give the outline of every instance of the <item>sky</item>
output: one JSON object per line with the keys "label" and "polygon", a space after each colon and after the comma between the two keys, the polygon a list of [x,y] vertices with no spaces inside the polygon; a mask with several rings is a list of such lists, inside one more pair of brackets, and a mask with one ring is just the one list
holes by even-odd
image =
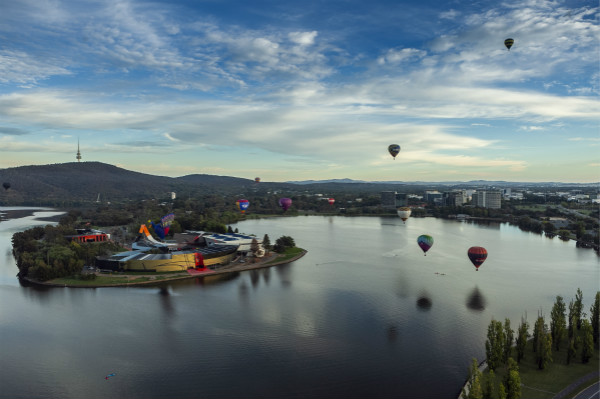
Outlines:
{"label": "sky", "polygon": [[[200,173],[276,181],[336,179],[344,178],[373,181],[463,181],[476,180],[600,182],[600,37],[598,1],[585,0],[449,1],[347,0],[258,0],[254,1],[188,0],[0,0],[0,168],[76,161],[78,141],[83,161],[97,161],[148,174],[174,177]],[[387,150],[389,144],[400,144],[401,152],[394,160]],[[503,45],[506,38],[515,39],[510,51]]]}

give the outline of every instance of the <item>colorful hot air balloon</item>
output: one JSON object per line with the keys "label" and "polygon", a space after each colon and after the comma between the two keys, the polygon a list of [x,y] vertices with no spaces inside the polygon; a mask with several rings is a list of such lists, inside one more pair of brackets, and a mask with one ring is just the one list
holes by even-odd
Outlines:
{"label": "colorful hot air balloon", "polygon": [[389,153],[395,158],[399,154],[400,150],[400,145],[396,144],[392,144],[388,146],[388,149]]}
{"label": "colorful hot air balloon", "polygon": [[424,256],[426,256],[426,252],[430,249],[434,242],[434,240],[431,236],[427,235],[421,235],[417,238],[417,242],[419,246],[423,251],[424,252]]}
{"label": "colorful hot air balloon", "polygon": [[289,198],[280,198],[279,201],[279,206],[285,211],[287,211],[291,205],[292,204],[292,200]]}
{"label": "colorful hot air balloon", "polygon": [[254,181],[256,182],[254,183],[259,183],[261,181],[260,177],[255,177]]}
{"label": "colorful hot air balloon", "polygon": [[468,249],[468,256],[471,261],[476,268],[476,272],[478,269],[481,265],[486,259],[488,255],[486,248],[475,246]]}
{"label": "colorful hot air balloon", "polygon": [[411,208],[407,207],[401,207],[397,209],[397,213],[398,215],[402,220],[404,222],[410,217],[411,213]]}
{"label": "colorful hot air balloon", "polygon": [[245,199],[241,199],[237,201],[236,200],[236,204],[240,210],[243,215],[248,208],[249,206],[249,201]]}
{"label": "colorful hot air balloon", "polygon": [[328,201],[329,204],[332,205],[334,204],[335,200],[334,198],[329,198]]}
{"label": "colorful hot air balloon", "polygon": [[507,38],[504,42],[504,43],[507,48],[509,52],[510,50],[510,49],[514,43],[514,40],[511,38]]}

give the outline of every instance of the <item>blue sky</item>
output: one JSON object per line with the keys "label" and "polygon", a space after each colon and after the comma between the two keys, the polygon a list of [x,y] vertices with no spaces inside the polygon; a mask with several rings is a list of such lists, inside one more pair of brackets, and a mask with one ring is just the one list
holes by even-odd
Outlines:
{"label": "blue sky", "polygon": [[[600,181],[599,10],[597,1],[407,1],[262,1],[0,0],[0,168],[75,161],[78,139],[84,161],[99,161],[154,175],[177,176],[202,173],[252,178],[259,175],[263,181],[345,178],[368,180],[442,181],[475,180],[594,182]],[[389,144],[398,143],[402,149],[395,161],[386,151]],[[516,42],[509,52],[502,43],[510,36]]]}

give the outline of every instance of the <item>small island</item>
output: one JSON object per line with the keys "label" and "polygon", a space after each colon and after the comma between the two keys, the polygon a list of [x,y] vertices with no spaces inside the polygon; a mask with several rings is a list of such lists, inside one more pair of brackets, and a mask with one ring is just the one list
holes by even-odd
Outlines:
{"label": "small island", "polygon": [[[18,276],[25,283],[48,286],[73,287],[104,287],[161,284],[170,281],[214,276],[274,266],[291,262],[303,256],[307,251],[297,247],[292,237],[282,235],[272,247],[267,234],[261,239],[249,234],[241,234],[221,226],[218,233],[194,230],[168,234],[174,215],[170,213],[155,223],[150,220],[148,226],[142,222],[134,239],[129,243],[127,234],[111,234],[90,226],[92,222],[83,220],[80,213],[72,211],[61,218],[57,226],[37,227],[12,235],[13,251],[19,271]],[[111,227],[113,232],[126,231],[126,226]]]}

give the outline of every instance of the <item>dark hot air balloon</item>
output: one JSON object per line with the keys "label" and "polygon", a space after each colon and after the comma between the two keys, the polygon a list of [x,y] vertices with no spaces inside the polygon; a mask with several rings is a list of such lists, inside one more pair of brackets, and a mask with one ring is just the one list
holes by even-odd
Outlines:
{"label": "dark hot air balloon", "polygon": [[6,190],[8,190],[11,186],[12,185],[8,182],[4,182],[3,184],[3,188]]}
{"label": "dark hot air balloon", "polygon": [[486,248],[475,246],[468,249],[468,256],[471,261],[476,268],[477,272],[479,270],[478,269],[481,265],[486,259],[488,255]]}
{"label": "dark hot air balloon", "polygon": [[510,52],[510,49],[514,43],[514,40],[511,38],[507,38],[504,42],[505,45]]}
{"label": "dark hot air balloon", "polygon": [[395,158],[399,154],[400,150],[400,145],[396,144],[392,144],[388,146],[388,149],[389,153]]}
{"label": "dark hot air balloon", "polygon": [[279,206],[285,211],[287,211],[291,205],[292,204],[292,200],[289,198],[280,198],[279,201]]}
{"label": "dark hot air balloon", "polygon": [[428,235],[421,235],[417,238],[417,242],[419,246],[423,251],[425,256],[426,256],[426,252],[431,248],[434,242],[433,237],[432,237]]}
{"label": "dark hot air balloon", "polygon": [[261,181],[260,177],[255,177],[254,181],[256,182],[254,183],[259,183]]}

